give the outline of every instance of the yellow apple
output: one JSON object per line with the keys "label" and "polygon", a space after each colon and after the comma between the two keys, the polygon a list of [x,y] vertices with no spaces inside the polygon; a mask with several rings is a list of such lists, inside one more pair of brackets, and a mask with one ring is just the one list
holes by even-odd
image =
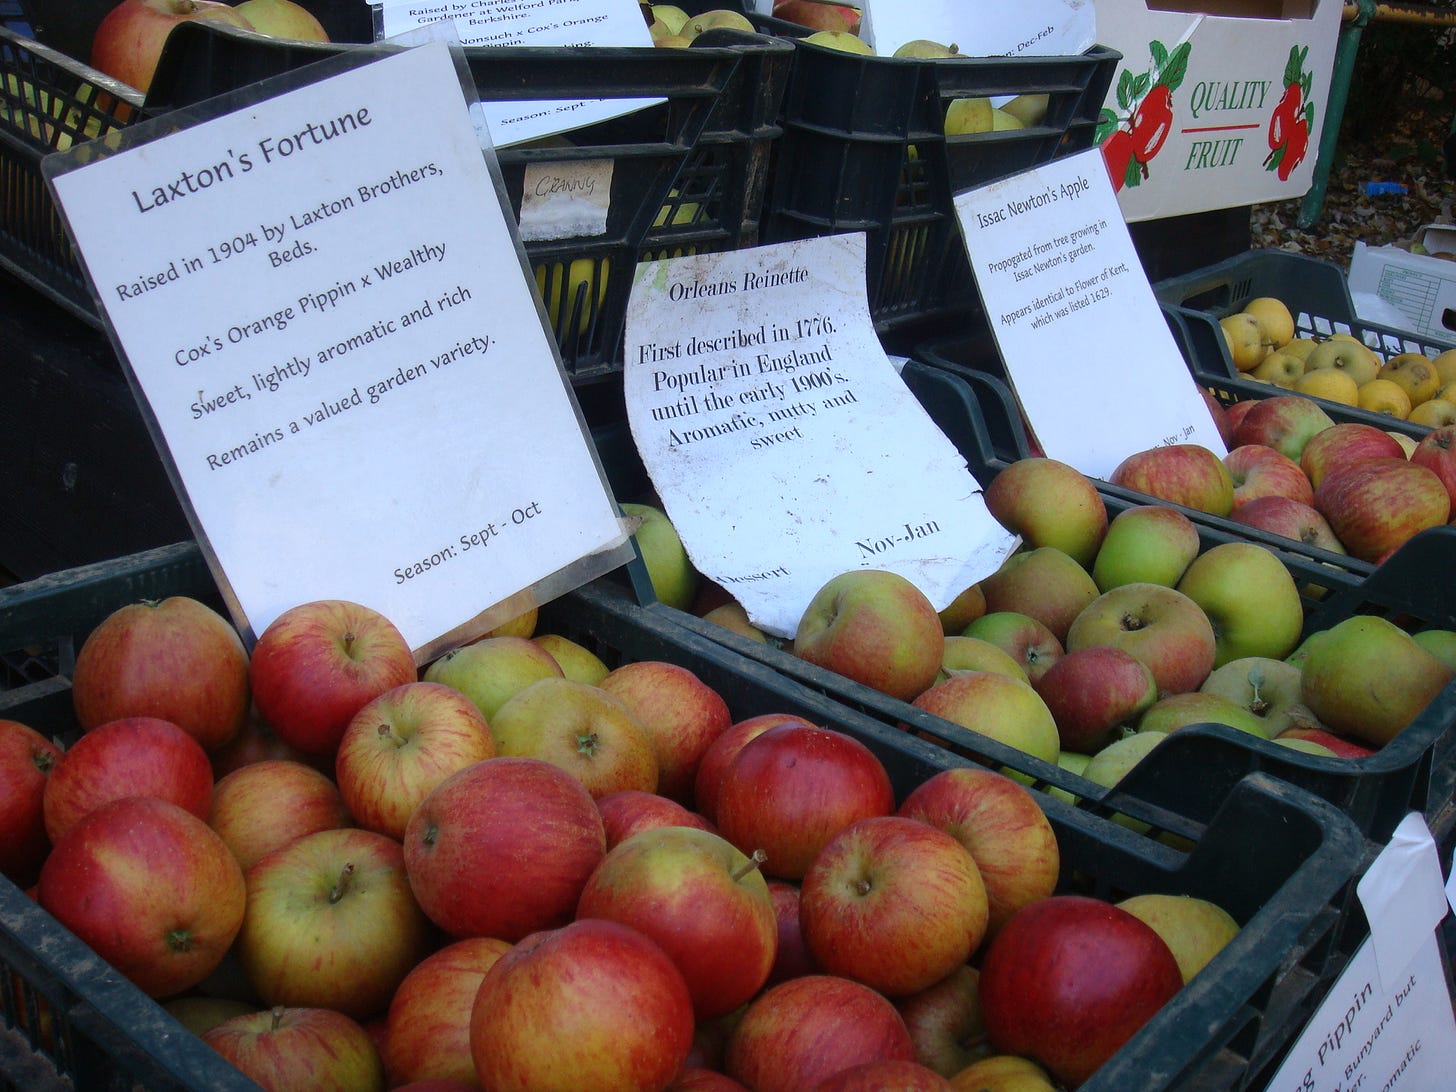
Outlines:
{"label": "yellow apple", "polygon": [[1251,372],[1260,365],[1268,354],[1270,348],[1258,319],[1252,313],[1238,312],[1222,317],[1219,321],[1233,364],[1239,372]]}
{"label": "yellow apple", "polygon": [[1309,366],[1296,382],[1293,388],[1296,392],[1352,406],[1359,404],[1359,385],[1347,370],[1335,367],[1327,367],[1310,370]]}
{"label": "yellow apple", "polygon": [[1281,349],[1275,349],[1260,364],[1249,373],[1252,378],[1267,382],[1284,389],[1292,389],[1305,370],[1304,360]]}
{"label": "yellow apple", "polygon": [[1272,297],[1256,297],[1245,304],[1243,311],[1254,316],[1264,331],[1266,342],[1276,349],[1289,343],[1294,338],[1295,328],[1294,318],[1286,305],[1279,299]]}
{"label": "yellow apple", "polygon": [[1049,104],[1049,95],[1045,93],[1029,93],[1019,95],[1008,101],[1000,108],[1021,120],[1024,127],[1034,127],[1041,124],[1045,118]]}
{"label": "yellow apple", "polygon": [[[541,264],[534,268],[538,290],[542,293],[551,327],[559,334],[574,308],[581,307],[574,334],[581,336],[589,327],[593,312],[601,307],[605,299],[609,272],[609,260],[603,259],[599,279],[596,275],[596,262],[589,258],[578,258],[571,262],[563,279],[559,265],[555,269],[547,299],[547,284],[550,267]],[[591,285],[595,279],[597,286],[595,308],[591,302]]]}
{"label": "yellow apple", "polygon": [[687,18],[680,32],[684,37],[693,38],[711,29],[727,29],[754,32],[754,25],[741,13],[730,9],[714,9],[698,15]]}
{"label": "yellow apple", "polygon": [[243,0],[234,9],[245,17],[256,31],[267,36],[281,39],[325,42],[329,41],[329,36],[320,22],[311,12],[293,0]]}
{"label": "yellow apple", "polygon": [[1145,893],[1125,899],[1117,905],[1149,925],[1171,949],[1186,983],[1239,933],[1239,924],[1225,909],[1210,901],[1192,896],[1154,893]]}
{"label": "yellow apple", "polygon": [[993,130],[994,122],[992,104],[988,98],[977,97],[954,99],[947,109],[944,131],[947,136],[989,132]]}
{"label": "yellow apple", "polygon": [[846,31],[818,31],[802,39],[806,43],[850,53],[864,55],[874,55],[874,51],[870,45],[856,35]]}
{"label": "yellow apple", "polygon": [[1378,378],[1358,386],[1358,406],[1363,409],[1404,419],[1412,409],[1411,400],[1402,386],[1390,379]]}
{"label": "yellow apple", "polygon": [[655,21],[661,22],[667,26],[670,34],[676,35],[681,34],[690,17],[680,6],[661,4],[650,5],[650,11]]}
{"label": "yellow apple", "polygon": [[1335,369],[1345,372],[1354,380],[1356,387],[1378,377],[1379,365],[1368,349],[1355,339],[1337,334],[1320,343],[1311,351],[1306,359],[1306,373],[1318,370]]}
{"label": "yellow apple", "polygon": [[1449,349],[1439,354],[1432,360],[1432,364],[1442,385],[1456,382],[1456,349]]}
{"label": "yellow apple", "polygon": [[894,51],[893,56],[899,58],[913,58],[930,59],[959,56],[958,46],[954,43],[947,45],[927,39],[914,39],[904,43]]}
{"label": "yellow apple", "polygon": [[1413,408],[1407,417],[1410,422],[1435,428],[1456,424],[1456,403],[1443,398],[1432,398]]}
{"label": "yellow apple", "polygon": [[1413,407],[1434,397],[1441,384],[1441,380],[1431,360],[1419,352],[1405,352],[1391,357],[1378,371],[1378,378],[1395,382],[1404,390]]}

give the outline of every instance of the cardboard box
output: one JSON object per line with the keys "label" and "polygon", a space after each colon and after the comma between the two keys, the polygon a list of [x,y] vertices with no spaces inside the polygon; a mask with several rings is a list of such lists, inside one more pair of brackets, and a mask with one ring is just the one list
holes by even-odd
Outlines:
{"label": "cardboard box", "polygon": [[1341,19],[1342,0],[1095,0],[1098,42],[1121,52],[1124,58],[1105,102],[1098,134],[1126,221],[1133,222],[1303,196],[1312,182]]}
{"label": "cardboard box", "polygon": [[1349,288],[1363,317],[1368,310],[1361,302],[1364,297],[1376,297],[1401,315],[1400,327],[1439,343],[1456,344],[1456,262],[1413,253],[1396,246],[1369,247],[1358,242],[1353,252],[1349,275]]}

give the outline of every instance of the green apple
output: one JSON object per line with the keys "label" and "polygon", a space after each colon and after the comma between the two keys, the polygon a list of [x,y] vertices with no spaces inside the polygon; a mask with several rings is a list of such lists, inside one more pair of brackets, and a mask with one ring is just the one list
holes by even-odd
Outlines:
{"label": "green apple", "polygon": [[1064,655],[1063,643],[1044,624],[1036,619],[1018,612],[989,612],[974,620],[964,628],[963,635],[989,641],[1006,651],[1025,670],[1028,680],[1034,683],[1050,666]]}
{"label": "green apple", "polygon": [[655,21],[663,23],[668,29],[669,34],[676,35],[680,34],[690,18],[681,7],[663,4],[653,4],[651,8],[651,13]]}
{"label": "green apple", "polygon": [[1013,114],[1001,108],[992,108],[992,131],[1019,130],[1025,128],[1021,120]]}
{"label": "green apple", "polygon": [[1289,749],[1324,758],[1335,758],[1339,757],[1334,751],[1313,740],[1294,737],[1275,737],[1271,742]]}
{"label": "green apple", "polygon": [[1151,583],[1174,587],[1198,553],[1201,544],[1197,527],[1187,515],[1174,508],[1158,505],[1137,505],[1123,510],[1113,518],[1096,553],[1092,568],[1093,579],[1103,592],[1129,583]]}
{"label": "green apple", "polygon": [[1027,673],[1020,663],[1001,647],[987,640],[961,635],[946,636],[941,670],[936,681],[967,671],[991,671],[1006,675],[1021,682],[1029,682]]}
{"label": "green apple", "polygon": [[695,16],[688,17],[680,31],[682,36],[692,38],[713,29],[728,29],[753,33],[755,29],[753,25],[742,13],[728,9],[714,9]]}
{"label": "green apple", "polygon": [[1148,731],[1166,734],[1191,725],[1206,723],[1224,724],[1262,739],[1268,738],[1263,722],[1251,712],[1227,699],[1216,694],[1193,691],[1163,696],[1148,709],[1138,721],[1138,732]]}
{"label": "green apple", "polygon": [[1117,905],[1145,922],[1163,939],[1173,953],[1186,983],[1238,934],[1240,927],[1236,919],[1220,906],[1208,900],[1188,895],[1143,893],[1121,901]]}
{"label": "green apple", "polygon": [[993,107],[988,97],[957,98],[948,105],[944,126],[945,135],[950,136],[991,132],[994,126]]}
{"label": "green apple", "polygon": [[1413,636],[1415,642],[1442,662],[1449,668],[1456,670],[1456,631],[1445,629],[1434,628],[1416,632]]}
{"label": "green apple", "polygon": [[892,55],[898,58],[937,59],[960,56],[958,46],[953,43],[949,45],[927,39],[912,39],[899,46]]}
{"label": "green apple", "polygon": [[874,55],[873,48],[855,34],[845,31],[835,31],[821,30],[809,35],[802,40],[807,43],[848,53],[863,55]]}
{"label": "green apple", "polygon": [[1042,699],[1029,684],[991,671],[960,673],[934,685],[916,698],[913,704],[918,708],[1050,763],[1055,763],[1060,750],[1059,736],[1053,717]]}
{"label": "green apple", "polygon": [[1044,121],[1049,105],[1049,95],[1045,93],[1027,93],[1015,96],[1001,107],[1005,112],[1017,117],[1025,127],[1033,127],[1039,125]]}
{"label": "green apple", "polygon": [[[1148,731],[1133,734],[1113,741],[1093,755],[1082,771],[1082,777],[1107,789],[1112,789],[1157,746],[1167,737],[1164,733]],[[1116,812],[1112,817],[1113,821],[1139,832],[1147,832],[1150,828],[1147,823]]]}
{"label": "green apple", "polygon": [[562,667],[548,649],[528,638],[508,636],[488,638],[451,650],[429,664],[422,675],[425,681],[443,684],[461,692],[473,702],[489,722],[504,702],[539,679],[563,677]]}
{"label": "green apple", "polygon": [[682,610],[689,610],[696,595],[700,579],[672,522],[662,509],[645,503],[624,502],[619,505],[624,515],[642,520],[634,535],[656,597],[660,603]]}
{"label": "green apple", "polygon": [[270,37],[293,40],[328,42],[329,36],[317,18],[306,8],[292,0],[245,0],[235,6],[235,10],[246,18],[254,30]]}
{"label": "green apple", "polygon": [[1236,659],[1215,669],[1200,687],[1202,692],[1219,696],[1248,711],[1262,722],[1265,735],[1272,739],[1285,731],[1295,728],[1309,729],[1322,727],[1313,713],[1304,706],[1302,696],[1302,673],[1299,667],[1284,660],[1254,656]]}
{"label": "green apple", "polygon": [[1258,656],[1281,659],[1289,655],[1299,643],[1304,623],[1303,605],[1297,585],[1289,569],[1268,549],[1250,542],[1225,542],[1208,549],[1191,562],[1176,588],[1199,605],[1212,623],[1216,637],[1215,668],[1239,658]]}
{"label": "green apple", "polygon": [[[1059,752],[1057,764],[1061,769],[1080,777],[1085,776],[1085,769],[1091,759],[1090,755],[1063,749]],[[1074,806],[1080,798],[1066,789],[1055,786],[1048,786],[1045,791],[1054,796]]]}
{"label": "green apple", "polygon": [[535,636],[531,640],[547,651],[557,661],[564,677],[592,685],[599,683],[609,672],[609,668],[594,652],[577,642],[560,634],[548,633]]}
{"label": "green apple", "polygon": [[1302,694],[1306,705],[1330,730],[1380,747],[1406,727],[1453,678],[1452,669],[1417,643],[1412,636],[1385,618],[1371,615],[1354,615],[1329,628],[1310,648],[1302,670]]}

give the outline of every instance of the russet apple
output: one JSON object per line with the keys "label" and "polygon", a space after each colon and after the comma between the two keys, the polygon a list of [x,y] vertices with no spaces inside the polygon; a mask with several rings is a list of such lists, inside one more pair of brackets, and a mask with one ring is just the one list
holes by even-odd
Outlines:
{"label": "russet apple", "polygon": [[1227,516],[1232,509],[1234,488],[1228,469],[1217,454],[1204,446],[1193,444],[1169,444],[1128,455],[1112,472],[1109,479],[1112,484],[1138,491],[1159,499],[1218,516]]}
{"label": "russet apple", "polygon": [[1409,634],[1385,618],[1372,615],[1353,615],[1322,632],[1321,639],[1312,643],[1302,667],[1302,695],[1306,705],[1324,725],[1335,732],[1380,748],[1411,722],[1452,680],[1452,670],[1414,641]]}
{"label": "russet apple", "polygon": [[889,695],[908,701],[930,685],[941,667],[944,633],[937,610],[923,592],[905,577],[887,570],[860,569],[847,571],[830,579],[813,595],[796,628],[792,649],[795,656]]}

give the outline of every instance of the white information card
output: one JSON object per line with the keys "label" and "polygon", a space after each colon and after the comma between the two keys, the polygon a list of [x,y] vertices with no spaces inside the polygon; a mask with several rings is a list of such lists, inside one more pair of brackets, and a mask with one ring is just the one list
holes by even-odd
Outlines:
{"label": "white information card", "polygon": [[1093,149],[957,195],[955,204],[980,294],[1010,380],[1045,454],[1103,479],[1127,456],[1162,444],[1199,444],[1222,456],[1227,452],[1211,414],[1167,326],[1128,233],[1099,152]]}
{"label": "white information card", "polygon": [[1448,910],[1436,848],[1422,816],[1409,815],[1359,883],[1358,891],[1372,931],[1330,990],[1266,1089],[1270,1092],[1421,1092],[1452,1087],[1456,1067],[1456,1022],[1435,930]]}
{"label": "white information card", "polygon": [[[597,46],[653,47],[653,41],[636,0],[382,0],[379,19],[381,37],[390,38],[439,22],[450,21],[463,46],[501,47],[538,46],[548,47]],[[482,102],[479,107],[489,126],[494,145],[503,146],[528,141],[625,114],[662,100],[646,98],[642,99],[559,100],[500,102]]]}
{"label": "white information card", "polygon": [[173,132],[137,127],[138,144],[100,159],[95,145],[46,166],[117,345],[191,516],[246,632],[257,633],[284,609],[306,600],[343,597],[372,606],[393,620],[417,652],[515,594],[569,571],[578,585],[630,557],[615,508],[540,312],[499,181],[477,141],[451,49],[438,41],[364,63],[341,61],[336,74]]}
{"label": "white information card", "polygon": [[885,356],[872,327],[864,289],[865,236],[854,234],[639,264],[627,315],[625,385],[629,421],[641,458],[695,565],[738,598],[756,625],[772,634],[791,637],[812,595],[833,576],[854,568],[890,569],[910,579],[941,609],[962,590],[995,570],[1018,541],[992,519],[964,459],[928,416]]}

